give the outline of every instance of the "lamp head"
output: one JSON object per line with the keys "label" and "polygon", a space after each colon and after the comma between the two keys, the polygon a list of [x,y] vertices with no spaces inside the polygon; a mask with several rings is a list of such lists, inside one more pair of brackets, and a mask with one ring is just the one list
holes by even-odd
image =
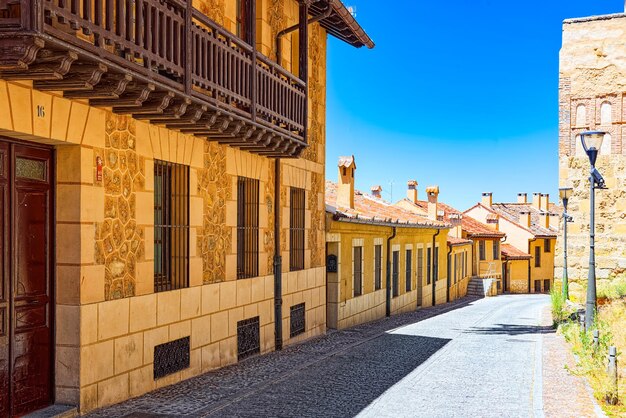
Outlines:
{"label": "lamp head", "polygon": [[592,166],[595,165],[595,162],[603,141],[606,132],[600,131],[588,131],[580,134],[583,147],[589,158]]}
{"label": "lamp head", "polygon": [[559,195],[561,199],[562,200],[567,201],[570,197],[573,192],[573,189],[570,187],[566,187],[568,188],[559,188]]}

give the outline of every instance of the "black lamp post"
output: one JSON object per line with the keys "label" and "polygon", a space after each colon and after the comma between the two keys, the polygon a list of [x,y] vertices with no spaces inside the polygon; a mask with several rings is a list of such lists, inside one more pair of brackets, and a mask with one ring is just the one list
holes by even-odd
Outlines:
{"label": "black lamp post", "polygon": [[572,217],[567,214],[567,206],[570,195],[571,196],[573,189],[571,188],[560,188],[559,191],[560,197],[563,203],[564,210],[563,211],[564,233],[563,245],[564,253],[563,277],[562,286],[563,299],[568,300],[569,296],[568,287],[567,254],[567,223],[572,221]]}
{"label": "black lamp post", "polygon": [[597,156],[606,132],[596,131],[581,133],[581,139],[583,147],[589,158],[591,167],[589,181],[590,179],[590,246],[587,293],[585,320],[585,325],[587,330],[591,329],[594,322],[596,307],[596,286],[595,263],[595,188],[606,189],[605,181],[602,176],[595,167]]}

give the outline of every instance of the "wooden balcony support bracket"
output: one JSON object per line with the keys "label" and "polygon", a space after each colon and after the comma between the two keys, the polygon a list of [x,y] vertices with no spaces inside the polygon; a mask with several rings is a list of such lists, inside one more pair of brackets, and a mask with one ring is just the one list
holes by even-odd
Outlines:
{"label": "wooden balcony support bracket", "polygon": [[[132,114],[132,117],[139,120],[148,120],[154,123],[159,123],[168,125],[171,123],[175,124],[179,122],[185,122],[180,118],[185,115],[189,106],[192,102],[189,98],[176,96],[171,99],[171,102],[167,108],[159,112],[140,111]],[[196,122],[192,123],[192,125]]]}
{"label": "wooden balcony support bracket", "polygon": [[133,83],[133,86],[128,86],[124,95],[117,99],[96,99],[90,100],[90,105],[97,107],[114,107],[118,113],[132,113],[132,110],[142,105],[156,88],[155,84],[149,83],[147,84]]}
{"label": "wooden balcony support bracket", "polygon": [[78,59],[78,55],[74,52],[70,51],[64,51],[60,52],[47,50],[43,50],[40,57],[35,64],[28,65],[27,68],[23,68],[0,71],[0,77],[7,80],[60,80],[68,73],[72,64]]}
{"label": "wooden balcony support bracket", "polygon": [[145,101],[136,106],[131,106],[127,107],[123,106],[113,106],[113,112],[118,113],[143,114],[163,114],[164,110],[167,109],[175,95],[175,93],[170,91],[161,91],[159,92],[154,92],[150,93],[150,100]]}
{"label": "wooden balcony support bracket", "polygon": [[91,89],[83,91],[69,91],[64,94],[64,97],[72,99],[105,99],[110,98],[117,99],[123,95],[128,85],[133,81],[133,77],[128,74],[116,74],[108,73],[103,75],[102,81]]}
{"label": "wooden balcony support bracket", "polygon": [[108,67],[101,63],[96,64],[78,64],[73,66],[69,75],[61,80],[43,80],[34,82],[34,87],[39,90],[46,91],[82,91],[86,90],[91,91],[101,80],[103,75],[108,71]]}

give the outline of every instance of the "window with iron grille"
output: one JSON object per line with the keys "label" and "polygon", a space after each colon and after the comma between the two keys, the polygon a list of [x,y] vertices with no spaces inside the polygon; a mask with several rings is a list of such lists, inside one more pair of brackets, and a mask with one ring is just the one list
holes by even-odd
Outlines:
{"label": "window with iron grille", "polygon": [[424,249],[420,248],[417,251],[417,286],[418,288],[422,286],[423,286],[423,250]]}
{"label": "window with iron grille", "polygon": [[412,283],[412,250],[408,249],[406,251],[406,275],[405,280],[406,292],[410,292],[411,291]]}
{"label": "window with iron grille", "polygon": [[154,292],[160,292],[188,287],[189,243],[189,167],[182,165],[158,160],[154,160]]}
{"label": "window with iron grille", "polygon": [[427,284],[431,284],[432,274],[432,250],[431,248],[427,248]]}
{"label": "window with iron grille", "polygon": [[439,271],[438,269],[439,265],[439,261],[438,257],[439,253],[439,248],[437,247],[435,247],[434,251],[433,270],[433,275],[434,281],[437,281],[438,279],[438,275]]}
{"label": "window with iron grille", "polygon": [[382,245],[374,245],[375,259],[374,283],[375,290],[380,290],[382,286]]}
{"label": "window with iron grille", "polygon": [[305,332],[305,303],[301,303],[290,307],[290,337],[296,336]]}
{"label": "window with iron grille", "polygon": [[480,242],[479,240],[479,259],[482,261],[486,259],[485,248],[485,241],[481,240]]}
{"label": "window with iron grille", "polygon": [[538,246],[536,246],[535,249],[535,260],[534,266],[537,267],[541,267],[541,248]]}
{"label": "window with iron grille", "polygon": [[243,177],[238,177],[237,200],[237,278],[242,279],[254,277],[258,276],[259,214],[259,180]]}
{"label": "window with iron grille", "polygon": [[354,287],[354,296],[360,296],[362,293],[362,246],[357,246],[353,248],[353,265],[354,275],[353,279]]}
{"label": "window with iron grille", "polygon": [[544,252],[549,253],[550,253],[551,249],[550,239],[544,239]]}
{"label": "window with iron grille", "polygon": [[290,270],[293,271],[304,269],[305,239],[305,189],[291,187],[290,190]]}
{"label": "window with iron grille", "polygon": [[237,322],[237,338],[238,360],[260,353],[260,325],[259,316],[257,316],[252,318],[243,320]]}
{"label": "window with iron grille", "polygon": [[500,242],[498,241],[493,241],[493,260],[499,260],[500,258]]}
{"label": "window with iron grille", "polygon": [[399,267],[399,251],[392,251],[392,277],[393,297],[399,296],[399,271],[398,273]]}

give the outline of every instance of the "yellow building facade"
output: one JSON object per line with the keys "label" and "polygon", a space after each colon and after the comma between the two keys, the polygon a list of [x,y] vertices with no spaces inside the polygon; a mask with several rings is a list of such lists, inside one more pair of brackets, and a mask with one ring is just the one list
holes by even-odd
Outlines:
{"label": "yellow building facade", "polygon": [[[38,190],[28,207],[4,200],[4,213],[37,226],[38,242],[16,243],[16,258],[28,250],[46,270],[38,270],[35,278],[48,293],[24,295],[51,318],[38,331],[50,344],[28,361],[34,377],[53,385],[36,389],[42,396],[34,403],[20,397],[20,389],[12,386],[1,403],[0,415],[19,415],[52,403],[76,405],[81,413],[112,404],[234,362],[247,356],[266,352],[326,332],[325,220],[324,203],[326,47],[327,29],[342,29],[341,39],[357,47],[374,45],[340,2],[300,3],[294,0],[220,1],[194,1],[192,27],[182,30],[197,54],[206,41],[234,61],[252,59],[255,69],[235,71],[227,79],[209,55],[203,56],[211,72],[199,65],[200,59],[180,63],[184,47],[165,25],[161,31],[174,48],[157,45],[158,37],[142,38],[127,27],[126,40],[89,21],[70,29],[67,17],[47,27],[23,28],[36,31],[4,41],[15,42],[19,57],[3,56],[0,71],[0,152],[3,164],[0,182],[10,190]],[[7,322],[23,301],[17,297],[0,299],[0,311]],[[265,92],[279,92],[279,83],[299,108],[274,107],[286,97],[264,97]],[[184,11],[175,4],[159,12],[177,22]],[[306,18],[329,8],[328,17],[306,26]],[[1,340],[0,357],[14,349],[12,340]],[[137,15],[159,9],[161,2],[147,2]],[[8,361],[4,376],[18,373]],[[277,40],[278,32],[296,25],[294,29]],[[300,48],[300,39],[308,40],[308,48]],[[12,269],[7,280],[18,280]],[[1,16],[0,25],[11,23]]]}
{"label": "yellow building facade", "polygon": [[[559,218],[559,211],[549,200],[549,195],[540,193],[534,193],[532,201],[528,201],[526,193],[518,193],[518,201],[510,203],[493,203],[491,193],[483,193],[482,201],[463,213],[483,222],[494,222],[499,231],[506,233],[506,243],[510,244],[523,254],[530,259],[530,265],[526,270],[526,285],[521,277],[516,280],[515,289],[510,288],[506,291],[536,293],[549,292],[552,287],[554,278],[555,256],[555,249]],[[518,278],[522,270],[521,265],[516,268]]]}
{"label": "yellow building facade", "polygon": [[[338,183],[326,182],[327,233],[326,237],[327,265],[327,320],[329,328],[341,329],[388,316],[446,302],[448,297],[447,231],[450,227],[447,223],[414,214],[387,203],[380,196],[381,187],[374,187],[371,196],[354,189],[354,174],[357,168],[353,157],[342,157],[339,162]],[[452,292],[457,294],[462,281],[460,277]]]}

